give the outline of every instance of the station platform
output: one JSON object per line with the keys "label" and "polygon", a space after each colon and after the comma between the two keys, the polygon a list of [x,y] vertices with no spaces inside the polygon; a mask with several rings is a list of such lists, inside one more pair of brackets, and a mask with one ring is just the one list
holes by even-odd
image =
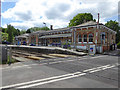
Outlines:
{"label": "station platform", "polygon": [[73,55],[82,56],[87,55],[87,53],[79,52],[68,49],[60,48],[61,47],[56,47],[42,46],[32,46],[18,45],[7,45],[9,49],[11,47],[13,49],[23,50],[31,52],[46,53],[44,54],[49,53],[53,53],[64,54]]}

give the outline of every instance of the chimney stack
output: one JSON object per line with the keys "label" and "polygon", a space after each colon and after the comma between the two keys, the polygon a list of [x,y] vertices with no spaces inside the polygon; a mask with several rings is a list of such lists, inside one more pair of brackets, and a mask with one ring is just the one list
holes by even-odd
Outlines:
{"label": "chimney stack", "polygon": [[97,25],[97,29],[99,29],[99,12],[98,14],[98,20]]}
{"label": "chimney stack", "polygon": [[97,24],[99,24],[99,12],[98,15],[98,20]]}
{"label": "chimney stack", "polygon": [[50,25],[50,30],[53,30],[53,25]]}

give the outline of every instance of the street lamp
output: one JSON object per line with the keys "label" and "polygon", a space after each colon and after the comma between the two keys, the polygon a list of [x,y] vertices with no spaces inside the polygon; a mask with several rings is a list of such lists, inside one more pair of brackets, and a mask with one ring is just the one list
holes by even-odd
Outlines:
{"label": "street lamp", "polygon": [[[45,24],[45,31],[46,29],[46,23],[44,21],[43,24]],[[46,45],[46,38],[45,40],[45,47]]]}
{"label": "street lamp", "polygon": [[43,24],[45,24],[45,28],[46,27],[46,23],[44,21]]}

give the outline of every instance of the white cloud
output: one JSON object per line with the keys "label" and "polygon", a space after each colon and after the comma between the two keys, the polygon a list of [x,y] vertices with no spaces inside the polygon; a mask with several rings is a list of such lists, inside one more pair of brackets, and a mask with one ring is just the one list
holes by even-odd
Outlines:
{"label": "white cloud", "polygon": [[[105,19],[113,16],[117,15],[118,9],[118,1],[120,0],[105,0],[107,1],[101,0],[15,0],[16,2],[16,3],[15,7],[9,9],[3,13],[2,14],[3,18],[8,18],[17,21],[22,21],[20,22],[11,22],[11,24],[18,28],[25,29],[36,26],[42,27],[43,26],[43,22],[46,22],[47,26],[49,27],[50,24],[52,24],[54,28],[66,27],[71,19],[76,15],[79,13],[83,13],[87,12],[92,13],[95,19],[97,19],[97,14],[99,11],[100,15],[100,22],[105,23]],[[3,0],[5,1],[7,0]]]}
{"label": "white cloud", "polygon": [[20,0],[18,0],[1,0],[1,2],[16,2]]}

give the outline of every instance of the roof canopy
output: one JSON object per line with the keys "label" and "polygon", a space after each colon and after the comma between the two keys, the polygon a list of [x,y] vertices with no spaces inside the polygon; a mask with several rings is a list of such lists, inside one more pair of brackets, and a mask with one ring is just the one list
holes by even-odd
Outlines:
{"label": "roof canopy", "polygon": [[43,38],[54,38],[67,37],[71,37],[72,36],[71,33],[69,34],[62,34],[52,35],[48,35],[40,37],[38,37],[42,39]]}

